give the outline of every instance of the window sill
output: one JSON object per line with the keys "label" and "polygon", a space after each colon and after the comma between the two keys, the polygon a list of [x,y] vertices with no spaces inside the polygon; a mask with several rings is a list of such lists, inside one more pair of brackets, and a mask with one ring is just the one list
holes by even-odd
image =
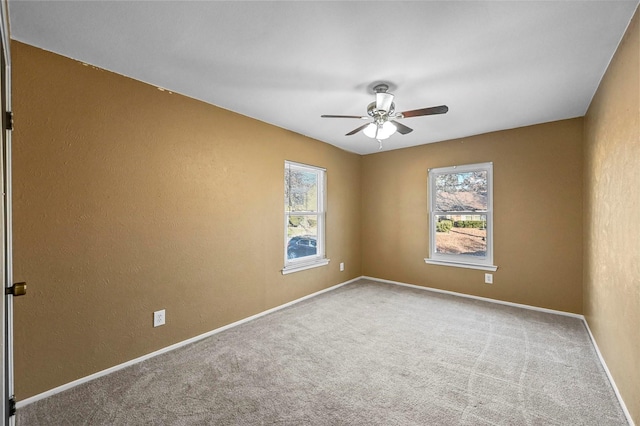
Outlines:
{"label": "window sill", "polygon": [[324,259],[316,260],[312,262],[290,265],[284,267],[281,272],[284,275],[305,270],[318,267],[324,266],[328,264],[330,261],[330,259]]}
{"label": "window sill", "polygon": [[437,260],[426,258],[424,260],[426,264],[430,264],[437,265],[463,268],[480,270],[489,271],[495,271],[499,268],[494,265],[488,265],[468,263],[462,263],[447,261]]}

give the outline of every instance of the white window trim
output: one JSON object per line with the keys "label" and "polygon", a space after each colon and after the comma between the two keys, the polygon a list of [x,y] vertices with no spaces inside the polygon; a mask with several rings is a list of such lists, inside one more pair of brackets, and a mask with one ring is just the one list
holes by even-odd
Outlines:
{"label": "white window trim", "polygon": [[468,263],[455,262],[449,261],[437,260],[426,258],[424,260],[426,264],[431,264],[435,265],[448,266],[462,268],[481,270],[490,271],[496,271],[498,268],[498,266],[492,265],[487,265]]}
{"label": "white window trim", "polygon": [[287,166],[304,170],[311,171],[320,172],[321,178],[318,187],[318,210],[312,213],[306,212],[295,212],[295,215],[318,215],[318,221],[317,252],[316,256],[294,259],[287,259],[287,242],[288,214],[286,209],[284,213],[284,242],[283,253],[284,259],[284,266],[281,271],[283,275],[323,266],[327,265],[331,261],[326,256],[325,232],[326,216],[326,188],[327,184],[326,169],[301,163],[285,160],[285,169]]}
{"label": "white window trim", "polygon": [[326,259],[315,260],[312,262],[307,262],[303,264],[293,265],[288,265],[283,268],[281,272],[284,275],[305,270],[323,266],[328,265],[331,259]]}
{"label": "white window trim", "polygon": [[[429,229],[429,257],[424,259],[425,263],[429,264],[492,271],[496,271],[498,267],[493,264],[493,163],[491,162],[436,168],[428,170],[428,179]],[[461,173],[486,169],[487,173],[488,199],[488,206],[487,212],[480,213],[487,216],[487,253],[484,259],[479,259],[474,256],[470,256],[450,254],[440,254],[435,252],[435,240],[436,236],[434,222],[435,216],[441,212],[435,210],[435,176],[439,174],[455,173],[456,172]]]}

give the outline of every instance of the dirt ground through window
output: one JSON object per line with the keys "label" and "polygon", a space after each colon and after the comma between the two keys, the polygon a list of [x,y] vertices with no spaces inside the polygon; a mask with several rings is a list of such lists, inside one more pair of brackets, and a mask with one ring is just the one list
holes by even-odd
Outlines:
{"label": "dirt ground through window", "polygon": [[474,228],[458,228],[454,227],[448,233],[436,232],[436,252],[446,254],[463,254],[479,256],[486,256],[486,230]]}

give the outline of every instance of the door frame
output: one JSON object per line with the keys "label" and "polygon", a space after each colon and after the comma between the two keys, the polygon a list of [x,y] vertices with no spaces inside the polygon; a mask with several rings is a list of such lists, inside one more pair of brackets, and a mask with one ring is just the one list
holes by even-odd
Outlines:
{"label": "door frame", "polygon": [[3,383],[1,393],[2,415],[1,426],[7,425],[11,426],[15,424],[15,417],[11,411],[13,408],[9,401],[14,401],[13,374],[13,296],[6,293],[6,289],[13,285],[12,257],[11,192],[11,124],[6,122],[11,119],[7,116],[6,111],[11,111],[11,62],[10,49],[8,0],[0,0],[0,49],[0,70],[1,76],[0,83],[1,111],[2,157],[0,179],[0,187],[3,191],[2,204],[0,211],[2,243],[2,261],[3,289],[2,293],[3,301],[0,308],[0,312],[2,320],[0,347],[3,367],[2,371]]}

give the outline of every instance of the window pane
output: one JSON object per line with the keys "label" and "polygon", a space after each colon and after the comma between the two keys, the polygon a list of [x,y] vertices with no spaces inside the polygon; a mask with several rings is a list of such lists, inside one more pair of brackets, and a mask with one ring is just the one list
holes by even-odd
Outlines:
{"label": "window pane", "polygon": [[318,215],[291,215],[288,217],[287,234],[287,258],[292,259],[310,256],[315,256],[317,252],[318,222]]}
{"label": "window pane", "polygon": [[434,223],[435,231],[435,249],[436,253],[445,254],[458,254],[482,257],[486,257],[487,245],[487,215],[435,215]]}
{"label": "window pane", "polygon": [[289,167],[285,167],[285,208],[287,212],[306,211],[317,211],[318,207],[318,173],[311,171],[305,171]]}
{"label": "window pane", "polygon": [[487,170],[466,172],[441,174],[436,176],[436,200],[435,211],[484,211],[488,210],[487,183]]}

